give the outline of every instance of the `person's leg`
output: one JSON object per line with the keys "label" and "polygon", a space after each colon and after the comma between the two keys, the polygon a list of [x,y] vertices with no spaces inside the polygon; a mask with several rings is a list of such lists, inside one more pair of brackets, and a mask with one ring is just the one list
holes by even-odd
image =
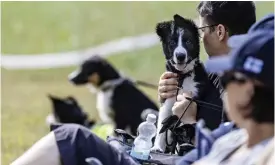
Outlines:
{"label": "person's leg", "polygon": [[96,158],[104,165],[136,165],[136,163],[131,157],[111,146],[107,143],[95,135],[87,128],[76,124],[66,124],[58,126],[54,130],[55,136],[61,159],[63,165],[79,165],[86,164],[85,159],[92,157]]}
{"label": "person's leg", "polygon": [[93,157],[99,160],[104,165],[137,165],[137,163],[128,155],[114,148],[101,139],[95,135],[88,129],[82,126],[75,124],[63,124],[65,125],[55,126],[54,130],[35,144],[25,153],[14,162],[13,161],[12,165],[61,165],[87,165],[85,159]]}
{"label": "person's leg", "polygon": [[54,132],[50,132],[50,133],[41,139],[37,142],[28,150],[21,156],[12,163],[10,164],[13,165],[61,165],[60,160],[60,156],[58,148],[55,137]]}

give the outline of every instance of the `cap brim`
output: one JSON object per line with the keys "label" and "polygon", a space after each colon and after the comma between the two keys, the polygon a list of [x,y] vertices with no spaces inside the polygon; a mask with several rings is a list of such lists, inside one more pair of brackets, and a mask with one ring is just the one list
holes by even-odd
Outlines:
{"label": "cap brim", "polygon": [[232,66],[233,57],[230,55],[225,55],[217,57],[212,57],[208,59],[205,63],[205,67],[207,72],[210,73],[221,73],[228,70],[232,69],[233,64]]}
{"label": "cap brim", "polygon": [[229,38],[227,43],[229,47],[234,49],[235,48],[241,47],[239,46],[241,45],[249,38],[248,34],[244,34],[242,35],[235,35]]}

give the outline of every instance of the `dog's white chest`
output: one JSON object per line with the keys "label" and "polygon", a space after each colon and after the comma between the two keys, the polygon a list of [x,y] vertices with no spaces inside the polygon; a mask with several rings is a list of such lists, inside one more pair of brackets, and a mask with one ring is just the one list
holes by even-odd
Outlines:
{"label": "dog's white chest", "polygon": [[99,114],[99,115],[101,119],[104,123],[113,123],[112,114],[113,116],[113,111],[111,107],[112,102],[113,90],[108,90],[106,91],[99,91],[97,95],[97,107]]}
{"label": "dog's white chest", "polygon": [[199,91],[198,90],[197,86],[198,84],[198,83],[194,81],[194,77],[195,77],[194,73],[192,73],[191,76],[186,77],[183,82],[182,84],[182,88],[179,90],[179,94],[186,93],[190,93],[191,91],[192,95],[193,96],[197,96]]}

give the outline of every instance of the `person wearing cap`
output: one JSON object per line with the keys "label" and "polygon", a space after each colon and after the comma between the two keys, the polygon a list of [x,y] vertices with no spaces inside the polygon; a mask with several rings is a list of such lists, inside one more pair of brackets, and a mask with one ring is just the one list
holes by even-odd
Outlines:
{"label": "person wearing cap", "polygon": [[[242,2],[244,1],[203,1],[198,4],[197,10],[199,14],[199,29],[201,36],[200,36],[206,52],[209,57],[217,56],[228,53],[230,49],[227,45],[227,41],[230,36],[247,33],[248,30],[256,21],[255,3],[251,1]],[[197,106],[195,102],[193,102],[183,117],[183,120],[188,121],[192,123],[196,123],[198,119],[202,118],[205,120],[206,126],[212,130],[218,127],[223,121],[227,121],[227,118],[222,109],[219,111],[213,111],[213,109],[203,106]],[[166,99],[176,95],[177,83],[177,75],[170,72],[166,72],[161,75],[159,82],[159,87],[158,91],[159,99],[161,103]],[[219,77],[215,74],[209,73],[210,86],[208,87],[209,91],[203,97],[203,101],[222,107],[222,101],[220,96],[223,91],[223,89],[220,84]],[[172,109],[175,115],[181,116],[183,111],[189,102],[185,97],[178,96],[178,100]]]}
{"label": "person wearing cap", "polygon": [[233,164],[255,164],[259,158],[258,155],[265,150],[266,145],[274,136],[274,30],[259,30],[242,37],[242,39],[238,39],[237,36],[229,40],[229,45],[238,42],[239,47],[234,49],[226,56],[212,58],[208,60],[206,65],[211,72],[218,73],[222,73],[221,80],[223,86],[225,90],[224,99],[225,108],[229,118],[240,128],[225,135],[216,140],[209,154],[202,158],[202,159],[195,163],[195,165],[206,164],[222,164],[226,165]]}
{"label": "person wearing cap", "polygon": [[[252,25],[247,34],[241,35],[236,35],[231,37],[230,39],[231,41],[229,45],[231,49],[235,49],[239,47],[239,42],[246,40],[248,37],[246,36],[252,34],[255,32],[259,30],[274,31],[274,14],[268,14]],[[221,124],[218,128],[213,131],[211,135],[214,139],[215,140],[233,130],[237,129],[236,125],[232,122],[227,122],[223,124]],[[181,165],[189,165],[199,159],[198,152],[198,151],[203,149],[199,148],[196,148],[191,151],[184,156],[183,157],[179,163]],[[216,65],[211,62],[210,63],[206,61],[206,68],[210,73],[217,65],[219,68],[220,64]]]}

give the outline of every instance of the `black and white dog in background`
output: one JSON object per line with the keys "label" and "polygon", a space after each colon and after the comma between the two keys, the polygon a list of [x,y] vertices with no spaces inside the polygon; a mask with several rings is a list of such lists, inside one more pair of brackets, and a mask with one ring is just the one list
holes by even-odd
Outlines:
{"label": "black and white dog in background", "polygon": [[[204,87],[204,83],[207,78],[207,75],[205,71],[202,63],[200,63],[199,55],[200,53],[199,35],[197,27],[193,21],[182,17],[178,15],[174,15],[174,20],[165,22],[158,23],[156,27],[156,33],[160,38],[162,45],[163,50],[166,60],[166,70],[179,74],[179,85],[178,94],[187,93],[191,93],[193,97],[199,96],[202,92]],[[172,109],[173,106],[176,101],[176,97],[165,100],[160,109],[159,116],[157,127],[157,133],[153,148],[151,149],[154,151],[158,151],[165,152],[166,146],[165,133],[159,133],[162,127],[162,121],[173,114]]]}
{"label": "black and white dog in background", "polygon": [[88,114],[84,111],[82,109],[75,98],[71,96],[65,97],[66,98],[62,98],[55,96],[51,95],[47,95],[50,100],[52,104],[52,113],[47,116],[46,121],[48,125],[52,124],[63,123],[73,123],[82,125],[88,128],[91,128],[95,123],[95,121],[89,119]]}
{"label": "black and white dog in background", "polygon": [[114,67],[106,60],[97,55],[93,55],[81,64],[78,70],[76,70],[69,75],[69,80],[75,85],[86,85],[90,88],[97,93],[97,104],[96,106],[100,116],[101,120],[105,123],[110,123],[115,125],[115,128],[120,129],[126,130],[133,135],[136,135],[137,128],[142,121],[143,121],[141,116],[147,116],[143,113],[158,113],[158,108],[156,104],[152,101],[141,91],[137,88],[133,82],[126,78],[122,77]]}

